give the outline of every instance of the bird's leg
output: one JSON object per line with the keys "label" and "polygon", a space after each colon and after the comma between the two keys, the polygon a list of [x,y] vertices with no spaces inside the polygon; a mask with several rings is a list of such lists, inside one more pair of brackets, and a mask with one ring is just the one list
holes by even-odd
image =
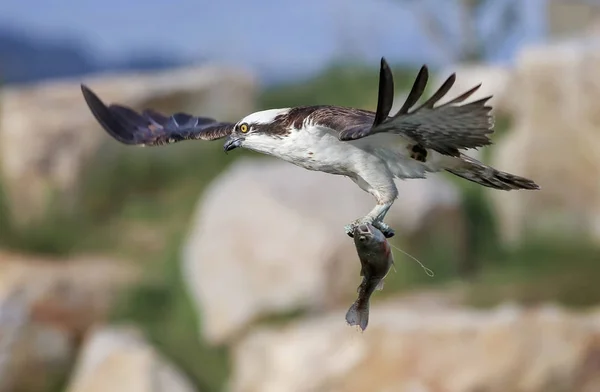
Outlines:
{"label": "bird's leg", "polygon": [[371,224],[383,233],[386,238],[390,238],[394,236],[395,232],[388,225],[383,222],[383,219],[387,213],[391,206],[393,202],[388,202],[386,203],[378,204],[365,216],[361,218],[354,221],[348,225],[345,226],[345,230],[348,236],[353,237],[354,229],[361,224],[367,223]]}
{"label": "bird's leg", "polygon": [[384,235],[386,238],[390,238],[394,236],[395,235],[395,231],[388,225],[382,221],[375,221],[374,223],[373,221],[373,226],[380,230]]}
{"label": "bird's leg", "polygon": [[366,223],[371,224],[383,233],[386,238],[394,237],[394,231],[382,221],[398,195],[397,189],[394,183],[392,175],[383,163],[369,172],[364,172],[359,175],[350,178],[362,189],[372,195],[376,201],[375,207],[365,216],[345,226],[345,230],[348,236],[353,237],[355,228],[361,224]]}
{"label": "bird's leg", "polygon": [[378,210],[378,215],[376,219],[372,224],[383,233],[386,238],[392,238],[395,234],[394,230],[390,226],[383,222],[383,220],[390,208],[393,202],[389,202],[382,205]]}

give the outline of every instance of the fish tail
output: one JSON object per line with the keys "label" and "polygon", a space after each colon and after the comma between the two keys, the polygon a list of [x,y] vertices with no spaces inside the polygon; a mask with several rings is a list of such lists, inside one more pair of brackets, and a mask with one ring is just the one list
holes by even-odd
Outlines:
{"label": "fish tail", "polygon": [[369,319],[369,301],[360,301],[358,300],[353,303],[349,309],[346,314],[346,320],[349,325],[354,326],[359,325],[363,332],[367,327]]}

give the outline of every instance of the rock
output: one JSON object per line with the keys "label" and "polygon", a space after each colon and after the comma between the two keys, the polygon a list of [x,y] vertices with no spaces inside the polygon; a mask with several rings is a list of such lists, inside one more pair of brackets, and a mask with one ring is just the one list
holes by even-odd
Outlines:
{"label": "rock", "polygon": [[280,328],[266,327],[252,331],[233,350],[233,374],[229,387],[231,392],[318,391],[374,391],[465,392],[481,391],[492,392],[516,391],[529,392],[563,391],[584,392],[592,391],[600,385],[600,364],[597,359],[600,351],[600,312],[588,314],[575,314],[550,306],[529,310],[513,305],[506,305],[486,311],[438,307],[425,309],[405,308],[395,303],[380,303],[371,307],[371,322],[364,334],[346,325],[342,311],[311,319],[295,322]]}
{"label": "rock", "polygon": [[[31,224],[42,218],[49,208],[59,208],[65,212],[76,211],[78,190],[83,170],[102,145],[107,144],[116,149],[118,144],[110,139],[93,118],[83,99],[80,88],[80,80],[60,80],[25,86],[4,87],[0,93],[0,176],[9,200],[13,220],[20,226]],[[119,102],[138,109],[149,107],[166,112],[186,111],[224,119],[236,119],[254,109],[256,88],[254,77],[244,72],[215,66],[185,68],[166,71],[116,75],[98,75],[86,78],[85,83],[95,90],[106,103]]]}
{"label": "rock", "polygon": [[0,253],[0,298],[17,290],[21,290],[30,312],[31,320],[37,323],[48,324],[69,332],[73,336],[80,336],[93,324],[104,321],[117,296],[123,288],[136,282],[139,278],[139,269],[132,264],[121,260],[115,260],[97,256],[81,256],[68,259],[39,258],[11,253]]}
{"label": "rock", "polygon": [[125,326],[104,326],[91,331],[80,354],[73,376],[68,385],[67,392],[102,392],[106,391],[117,392],[191,392],[196,390],[190,381],[148,343],[140,331],[133,327]]}
{"label": "rock", "polygon": [[[0,253],[0,391],[13,391],[17,385],[20,391],[45,391],[66,372],[73,360],[79,342],[86,330],[93,325],[104,321],[119,289],[132,282],[138,275],[122,261],[115,262],[93,257],[68,260],[37,259],[27,256],[5,253]],[[36,377],[29,376],[36,373]]]}
{"label": "rock", "polygon": [[526,49],[519,55],[516,66],[516,87],[511,92],[516,110],[514,114],[512,130],[504,137],[496,139],[496,144],[491,152],[490,163],[499,169],[534,179],[541,187],[540,191],[500,192],[492,190],[488,191],[498,218],[501,237],[507,245],[518,245],[525,233],[557,237],[587,237],[600,243],[600,146],[600,103],[600,75],[597,70],[600,66],[600,35],[586,39]]}
{"label": "rock", "polygon": [[571,37],[593,32],[600,32],[600,9],[596,1],[584,0],[572,0],[568,1],[562,0],[548,0],[545,6],[546,10],[545,27],[547,39],[554,40],[558,38]]}
{"label": "rock", "polygon": [[[183,278],[198,308],[203,338],[214,343],[223,343],[241,333],[248,324],[262,316],[299,310],[324,311],[355,296],[360,265],[353,242],[344,232],[343,226],[366,213],[374,206],[373,198],[345,177],[310,171],[276,159],[257,159],[239,159],[207,189],[198,205],[183,252]],[[444,209],[456,209],[461,200],[458,191],[443,178],[433,175],[427,180],[398,181],[400,196],[385,219],[397,230],[398,235],[410,235],[419,229],[425,217]]]}

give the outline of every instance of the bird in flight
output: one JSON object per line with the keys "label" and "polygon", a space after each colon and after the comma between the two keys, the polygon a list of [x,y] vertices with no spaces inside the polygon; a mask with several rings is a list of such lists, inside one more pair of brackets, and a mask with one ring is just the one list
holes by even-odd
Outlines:
{"label": "bird in flight", "polygon": [[486,105],[491,96],[460,105],[479,88],[480,84],[444,104],[435,106],[449,91],[456,79],[456,74],[451,74],[433,95],[414,109],[424,92],[429,76],[427,66],[422,66],[404,103],[397,113],[390,115],[394,93],[393,75],[386,60],[382,56],[380,66],[378,99],[376,111],[330,105],[319,105],[263,110],[252,113],[234,123],[184,113],[162,114],[150,108],[137,112],[129,107],[114,103],[107,106],[87,85],[81,85],[83,96],[94,117],[108,134],[118,141],[127,145],[158,146],[189,140],[211,140],[224,139],[224,152],[241,147],[278,158],[309,170],[345,176],[374,197],[376,204],[366,215],[345,226],[346,232],[351,238],[356,227],[362,224],[372,224],[388,238],[394,236],[394,230],[384,223],[384,218],[399,194],[394,179],[424,179],[428,173],[446,171],[483,186],[501,190],[540,189],[532,180],[498,170],[464,154],[461,150],[491,145],[489,135],[494,132],[491,107]]}

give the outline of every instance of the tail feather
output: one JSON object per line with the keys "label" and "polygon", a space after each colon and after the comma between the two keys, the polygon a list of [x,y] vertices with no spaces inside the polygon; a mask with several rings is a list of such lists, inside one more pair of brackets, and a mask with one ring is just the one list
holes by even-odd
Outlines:
{"label": "tail feather", "polygon": [[535,182],[529,179],[498,170],[474,159],[465,155],[461,155],[460,163],[456,167],[445,169],[449,172],[460,177],[487,187],[502,190],[515,190],[519,189],[536,190],[541,189]]}
{"label": "tail feather", "polygon": [[363,332],[367,327],[369,319],[369,302],[357,300],[357,301],[353,303],[349,309],[346,314],[346,320],[349,325],[354,326],[359,325]]}

